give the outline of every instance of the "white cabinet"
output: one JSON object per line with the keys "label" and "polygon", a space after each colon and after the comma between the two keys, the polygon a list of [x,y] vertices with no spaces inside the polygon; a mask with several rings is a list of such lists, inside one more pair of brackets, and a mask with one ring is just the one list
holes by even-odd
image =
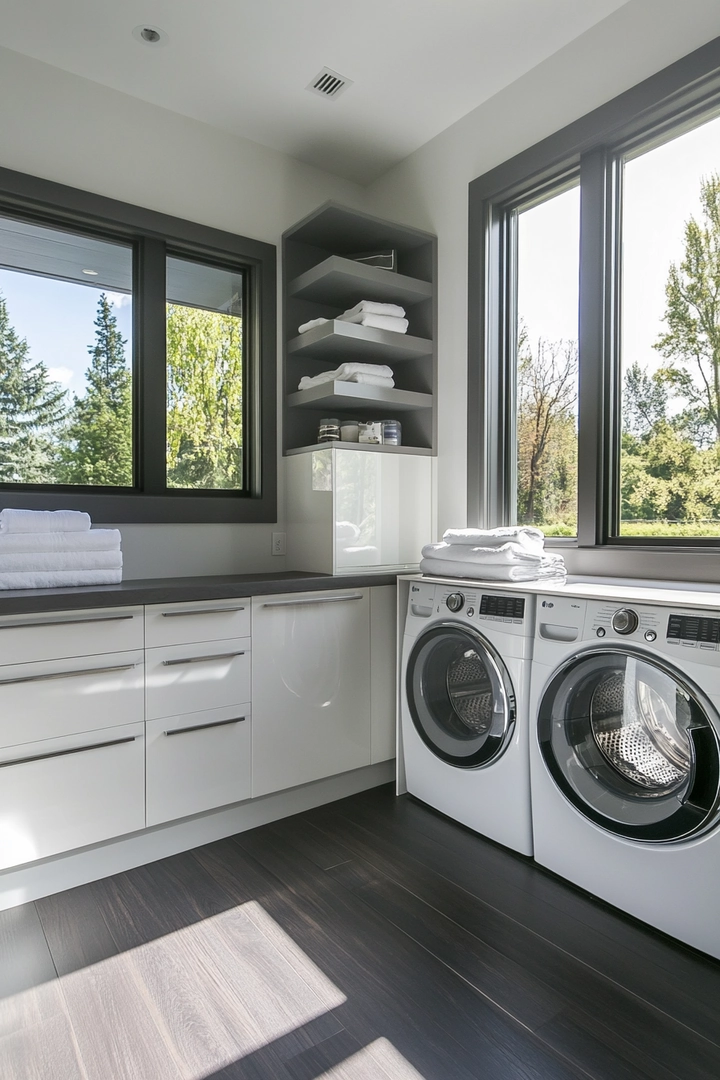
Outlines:
{"label": "white cabinet", "polygon": [[431,538],[431,458],[409,454],[392,454],[333,446],[323,449],[294,454],[285,458],[287,502],[288,558],[294,568],[322,573],[343,574],[374,571],[417,569],[422,548]]}
{"label": "white cabinet", "polygon": [[232,601],[147,606],[145,615],[147,648],[146,654],[147,776],[147,825],[153,825],[247,799],[251,794],[251,648],[250,625],[251,602],[248,598]]}
{"label": "white cabinet", "polygon": [[369,589],[345,589],[326,592],[298,593],[253,598],[253,796],[259,796],[367,765],[371,762]]}

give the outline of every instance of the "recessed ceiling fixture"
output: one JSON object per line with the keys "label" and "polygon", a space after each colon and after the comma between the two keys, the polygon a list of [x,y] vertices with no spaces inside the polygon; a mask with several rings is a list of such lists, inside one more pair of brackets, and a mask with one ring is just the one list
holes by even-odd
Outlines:
{"label": "recessed ceiling fixture", "polygon": [[83,269],[82,272],[83,274],[91,276],[98,276],[99,271],[92,269]]}
{"label": "recessed ceiling fixture", "polygon": [[160,47],[168,44],[169,40],[169,36],[165,31],[158,27],[148,23],[136,26],[132,32],[132,36],[140,43],[156,47]]}
{"label": "recessed ceiling fixture", "polygon": [[336,98],[350,86],[353,85],[353,81],[328,68],[323,68],[306,87],[307,90],[326,98]]}

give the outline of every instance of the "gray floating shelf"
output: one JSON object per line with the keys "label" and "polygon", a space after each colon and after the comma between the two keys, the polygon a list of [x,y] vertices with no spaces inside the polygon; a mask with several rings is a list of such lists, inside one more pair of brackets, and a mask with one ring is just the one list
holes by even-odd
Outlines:
{"label": "gray floating shelf", "polygon": [[336,320],[332,320],[290,340],[287,345],[288,356],[324,359],[332,358],[339,363],[354,360],[358,362],[397,362],[432,355],[433,344],[431,340]]}
{"label": "gray floating shelf", "polygon": [[334,448],[344,450],[401,455],[432,456],[432,450],[427,447],[418,447],[403,445],[399,446],[355,443],[339,441],[333,441],[295,448],[287,450],[285,456],[292,456],[307,452],[323,450]]}
{"label": "gray floating shelf", "polygon": [[399,274],[380,268],[361,264],[340,256],[331,256],[289,283],[288,294],[294,297],[325,303],[330,306],[349,307],[364,299],[410,306],[433,296],[433,288],[431,283]]}
{"label": "gray floating shelf", "polygon": [[288,406],[295,407],[345,409],[361,406],[386,408],[398,412],[432,408],[433,401],[432,395],[389,388],[339,381],[323,383],[309,389],[292,393],[288,397]]}

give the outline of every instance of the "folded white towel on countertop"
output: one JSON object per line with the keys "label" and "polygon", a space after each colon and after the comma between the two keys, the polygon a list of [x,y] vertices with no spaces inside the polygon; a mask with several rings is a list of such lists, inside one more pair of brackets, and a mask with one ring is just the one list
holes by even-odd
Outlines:
{"label": "folded white towel on countertop", "polygon": [[85,532],[0,533],[0,559],[4,554],[42,552],[63,552],[108,551],[120,550],[121,542],[121,532],[116,529],[91,529]]}
{"label": "folded white towel on countertop", "polygon": [[324,324],[330,321],[328,318],[317,318],[308,321],[298,327],[298,333],[302,334],[316,327]]}
{"label": "folded white towel on countertop", "polygon": [[341,365],[337,368],[330,371],[323,372],[313,377],[306,376],[302,378],[298,388],[302,390],[328,382],[339,381],[358,381],[354,378],[359,375],[365,375],[392,380],[394,371],[386,365],[375,365],[349,362]]}
{"label": "folded white towel on countertop", "polygon": [[472,529],[447,529],[443,535],[443,542],[454,545],[488,547],[499,547],[509,542],[517,543],[530,550],[543,552],[544,536],[541,530],[528,526],[517,526],[515,527],[502,527],[490,530]]}
{"label": "folded white towel on countertop", "polygon": [[341,321],[354,324],[358,324],[366,327],[401,333],[406,333],[409,324],[407,319],[387,315],[375,314],[367,314],[362,312],[351,316],[340,316],[337,321]]}
{"label": "folded white towel on countertop", "polygon": [[68,510],[46,511],[36,511],[21,509],[3,509],[0,513],[0,532],[4,533],[73,532],[84,532],[90,530],[91,520],[89,514]]}
{"label": "folded white towel on countertop", "polygon": [[551,556],[537,564],[493,565],[485,563],[460,562],[442,558],[424,557],[420,563],[420,571],[424,574],[443,577],[468,578],[474,580],[493,582],[553,581],[562,582],[566,576],[566,569],[561,556]]}
{"label": "folded white towel on countertop", "polygon": [[537,565],[546,560],[562,560],[562,556],[546,554],[542,550],[531,551],[516,543],[508,542],[498,547],[484,547],[464,545],[457,545],[441,542],[436,544],[426,545],[422,550],[422,557],[441,558],[448,561],[497,566],[508,565]]}
{"label": "folded white towel on countertop", "polygon": [[394,304],[363,300],[358,303],[353,307],[345,311],[339,318],[348,321],[350,317],[360,314],[366,314],[381,315],[399,318],[404,318],[406,312],[403,307]]}
{"label": "folded white towel on countertop", "polygon": [[0,590],[47,589],[51,588],[119,584],[122,579],[122,569],[75,570],[38,572],[13,572],[0,574]]}
{"label": "folded white towel on countertop", "polygon": [[85,571],[121,568],[124,562],[120,549],[107,551],[87,551],[39,552],[0,554],[0,575],[8,573],[23,572]]}

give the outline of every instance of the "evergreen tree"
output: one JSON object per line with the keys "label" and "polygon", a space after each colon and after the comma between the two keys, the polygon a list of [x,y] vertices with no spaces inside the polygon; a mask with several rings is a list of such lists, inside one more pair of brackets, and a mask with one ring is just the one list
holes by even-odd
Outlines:
{"label": "evergreen tree", "polygon": [[86,372],[87,391],[83,397],[75,396],[69,422],[65,431],[65,444],[60,452],[59,478],[63,483],[102,486],[133,486],[132,435],[132,378],[125,361],[124,341],[117,327],[117,321],[106,295],[102,293],[98,302],[95,344],[87,348],[92,361]]}
{"label": "evergreen tree", "polygon": [[65,392],[57,384],[50,381],[45,365],[41,362],[32,363],[27,342],[18,336],[10,323],[5,299],[0,295],[0,481],[8,483],[51,483],[55,481],[55,437],[65,418]]}

